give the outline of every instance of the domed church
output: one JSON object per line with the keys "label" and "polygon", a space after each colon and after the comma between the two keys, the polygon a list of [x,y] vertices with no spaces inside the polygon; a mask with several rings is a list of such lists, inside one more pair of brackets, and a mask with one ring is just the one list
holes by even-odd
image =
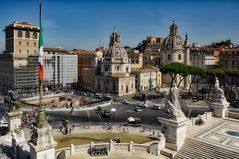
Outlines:
{"label": "domed church", "polygon": [[[188,38],[186,33],[185,40],[183,40],[180,36],[178,31],[178,27],[174,19],[173,22],[171,26],[170,27],[170,31],[169,35],[165,38],[162,48],[161,56],[162,62],[162,64],[165,64],[173,62],[177,62],[182,63],[188,65],[190,65],[190,52]],[[189,77],[186,77],[184,81],[184,85],[179,85],[182,87],[184,87],[184,89],[188,89],[189,87]],[[167,75],[165,76],[164,74],[162,81],[165,83],[169,83],[170,80],[168,79],[171,78]],[[176,83],[180,82],[179,81],[179,77],[176,78]]]}
{"label": "domed church", "polygon": [[131,74],[131,64],[128,55],[127,51],[121,46],[120,39],[120,34],[114,31],[111,35],[110,38],[110,42],[108,48],[105,49],[103,55],[103,61],[101,62],[100,75],[97,75],[95,80],[95,90],[104,93],[112,93],[121,96],[127,95],[135,93],[135,76]]}

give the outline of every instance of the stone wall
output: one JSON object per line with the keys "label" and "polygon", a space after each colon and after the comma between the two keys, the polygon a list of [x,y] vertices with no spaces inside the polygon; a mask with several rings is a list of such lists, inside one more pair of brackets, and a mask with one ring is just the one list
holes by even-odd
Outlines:
{"label": "stone wall", "polygon": [[205,112],[204,114],[200,115],[197,116],[199,117],[192,117],[188,123],[187,126],[193,126],[203,123],[201,122],[205,122],[207,120],[212,118],[213,116],[213,112]]}
{"label": "stone wall", "polygon": [[71,156],[75,154],[88,153],[90,153],[91,148],[95,146],[103,146],[107,148],[108,152],[131,152],[137,152],[137,151],[142,153],[151,154],[158,156],[160,154],[160,150],[164,148],[165,144],[165,138],[162,136],[160,139],[160,141],[155,141],[149,144],[136,144],[131,141],[128,143],[114,143],[112,140],[108,143],[100,143],[94,144],[92,141],[90,145],[84,145],[76,146],[72,144],[70,145],[72,146],[56,150],[55,155],[56,153],[56,158],[61,155],[65,156],[66,157]]}
{"label": "stone wall", "polygon": [[239,113],[233,112],[231,112],[227,110],[226,113],[226,117],[229,118],[235,119],[239,120]]}

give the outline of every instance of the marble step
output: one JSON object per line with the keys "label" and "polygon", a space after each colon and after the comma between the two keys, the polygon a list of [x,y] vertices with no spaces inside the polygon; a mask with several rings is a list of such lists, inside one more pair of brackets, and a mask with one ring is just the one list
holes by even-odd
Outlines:
{"label": "marble step", "polygon": [[202,142],[195,139],[190,138],[186,138],[184,145],[181,148],[177,153],[175,156],[175,159],[239,159],[239,152],[231,151],[227,149],[224,149],[220,147],[213,145],[212,145],[209,143]]}

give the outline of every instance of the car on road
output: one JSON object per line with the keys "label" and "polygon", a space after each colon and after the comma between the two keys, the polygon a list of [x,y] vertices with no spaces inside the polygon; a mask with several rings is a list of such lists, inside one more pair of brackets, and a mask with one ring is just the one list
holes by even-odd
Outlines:
{"label": "car on road", "polygon": [[1,129],[3,127],[8,127],[8,123],[6,119],[3,117],[2,117],[0,121],[0,125]]}
{"label": "car on road", "polygon": [[127,100],[123,100],[122,103],[125,104],[129,104],[129,101]]}
{"label": "car on road", "polygon": [[157,104],[154,104],[154,106],[153,104],[151,108],[154,109],[160,110],[161,108],[161,106]]}
{"label": "car on road", "polygon": [[142,126],[142,122],[143,123],[141,119],[137,117],[129,117],[128,119],[128,123],[123,125],[128,126],[138,127]]}
{"label": "car on road", "polygon": [[107,110],[109,109],[105,110],[104,110],[102,114],[102,117],[107,118],[111,118],[112,117],[112,113],[111,110]]}
{"label": "car on road", "polygon": [[136,107],[135,110],[137,112],[141,112],[143,110],[139,107]]}
{"label": "car on road", "polygon": [[147,104],[143,103],[139,103],[138,106],[143,108],[147,108],[149,106]]}
{"label": "car on road", "polygon": [[96,99],[100,99],[104,96],[102,94],[96,93],[95,96]]}

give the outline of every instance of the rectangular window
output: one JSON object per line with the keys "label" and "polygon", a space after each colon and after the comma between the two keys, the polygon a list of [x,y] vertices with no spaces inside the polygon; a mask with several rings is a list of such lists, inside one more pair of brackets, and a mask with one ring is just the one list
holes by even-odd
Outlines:
{"label": "rectangular window", "polygon": [[19,41],[19,45],[21,45],[21,41]]}
{"label": "rectangular window", "polygon": [[21,53],[21,49],[19,49],[19,53]]}

